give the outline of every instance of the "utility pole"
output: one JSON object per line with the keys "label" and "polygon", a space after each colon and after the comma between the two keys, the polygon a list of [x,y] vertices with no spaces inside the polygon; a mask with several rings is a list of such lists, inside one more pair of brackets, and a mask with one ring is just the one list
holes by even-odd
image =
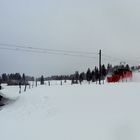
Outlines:
{"label": "utility pole", "polygon": [[101,84],[101,50],[99,50],[99,84]]}
{"label": "utility pole", "polygon": [[37,86],[37,77],[35,81],[36,83],[36,88]]}

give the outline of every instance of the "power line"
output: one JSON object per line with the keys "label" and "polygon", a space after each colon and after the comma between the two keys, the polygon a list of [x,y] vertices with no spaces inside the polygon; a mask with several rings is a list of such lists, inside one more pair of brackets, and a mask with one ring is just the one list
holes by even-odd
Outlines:
{"label": "power line", "polygon": [[104,57],[104,59],[116,61],[121,61],[125,59],[115,57],[113,56],[103,54],[102,57]]}
{"label": "power line", "polygon": [[54,52],[69,53],[76,54],[80,54],[93,55],[97,55],[97,52],[87,52],[83,51],[85,52],[81,51],[77,51],[65,50],[59,49],[61,50],[55,49],[48,49],[44,48],[32,47],[23,46],[19,45],[9,44],[4,43],[0,43],[0,46],[4,46],[14,48],[16,48],[14,47],[23,49],[38,50],[43,51]]}
{"label": "power line", "polygon": [[94,57],[80,54],[73,54],[69,53],[55,52],[42,51],[36,50],[25,49],[17,48],[12,48],[4,47],[0,47],[1,50],[15,51],[25,52],[36,53],[46,54],[57,55],[71,56],[76,57],[81,57],[93,59],[93,58],[96,59],[98,58],[96,57]]}
{"label": "power line", "polygon": [[[59,55],[71,56],[76,57],[81,57],[85,58],[98,59],[98,53],[96,52],[88,52],[78,51],[64,50],[54,49],[50,49],[35,47],[30,47],[18,45],[4,43],[0,43],[0,47],[1,45],[0,49],[2,50],[17,51],[23,52],[38,53],[46,54]],[[140,61],[138,60],[133,60],[117,57],[116,57],[102,53],[104,54],[102,54],[103,60],[109,61],[113,61],[115,62],[119,61],[119,62],[121,61],[140,63]]]}
{"label": "power line", "polygon": [[125,61],[131,63],[129,62],[134,63],[140,63],[140,61],[139,60],[129,59],[118,57],[120,58],[109,55],[103,54],[104,60],[107,59],[105,60],[113,61],[117,62],[115,61]]}

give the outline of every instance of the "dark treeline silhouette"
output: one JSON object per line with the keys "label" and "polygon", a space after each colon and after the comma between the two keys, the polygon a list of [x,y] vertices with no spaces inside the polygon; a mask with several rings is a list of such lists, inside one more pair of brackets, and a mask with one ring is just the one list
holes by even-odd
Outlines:
{"label": "dark treeline silhouette", "polygon": [[119,65],[112,66],[112,64],[108,64],[106,67],[104,64],[101,67],[101,73],[99,69],[99,68],[95,66],[94,69],[92,69],[88,68],[86,72],[81,72],[80,74],[77,70],[74,74],[68,75],[57,75],[45,78],[46,81],[57,80],[61,80],[59,81],[65,80],[63,81],[70,80],[71,80],[71,84],[77,84],[80,83],[81,85],[84,80],[88,81],[89,85],[92,82],[96,82],[96,84],[99,80],[99,78],[104,82],[105,79],[108,74],[111,74],[115,72],[120,69],[128,70],[132,70],[132,71],[140,69],[140,66],[135,66],[137,67],[133,66],[131,68],[128,64],[124,65],[121,64]]}
{"label": "dark treeline silhouette", "polygon": [[50,77],[46,77],[45,79],[46,81],[53,80],[72,80],[72,77],[75,75],[73,74],[71,75],[55,75]]}
{"label": "dark treeline silhouette", "polygon": [[[81,72],[80,74],[77,70],[74,74],[68,75],[57,75],[45,78],[46,81],[57,80],[62,80],[60,81],[64,80],[66,83],[66,80],[71,80],[71,84],[78,84],[79,82],[81,85],[84,80],[87,80],[90,85],[90,82],[95,82],[95,81],[97,82],[98,81],[100,77],[99,76],[99,71],[98,67],[95,67],[95,68],[91,70],[89,67],[88,70],[85,72]],[[102,65],[101,70],[101,79],[104,80],[107,74],[107,70],[108,71],[106,67],[104,66],[106,65]],[[39,81],[41,80],[39,79],[38,79]]]}
{"label": "dark treeline silhouette", "polygon": [[22,75],[19,73],[14,73],[9,74],[3,73],[0,77],[0,86],[2,82],[3,83],[7,83],[9,85],[28,85],[28,81],[36,81],[36,87],[37,85],[37,81],[40,81],[40,84],[43,85],[46,83],[43,81],[48,81],[48,85],[51,85],[50,81],[53,80],[60,80],[62,86],[62,79],[65,83],[67,80],[71,80],[71,84],[79,84],[77,83],[83,84],[81,83],[85,80],[90,84],[91,82],[95,82],[98,83],[99,79],[99,78],[104,82],[105,79],[108,74],[112,74],[114,72],[118,72],[119,69],[131,70],[133,71],[140,70],[140,66],[134,66],[130,67],[128,64],[124,65],[121,65],[123,64],[113,66],[110,64],[109,63],[106,67],[104,64],[101,67],[101,72],[98,67],[95,66],[93,69],[88,68],[86,72],[81,72],[77,71],[73,74],[69,75],[57,75],[49,77],[46,77],[46,78],[42,75],[41,77],[34,79],[34,77],[30,76],[25,76],[24,72]]}
{"label": "dark treeline silhouette", "polygon": [[112,67],[112,65],[109,66],[108,69],[107,73],[110,74],[115,73],[113,74],[117,73],[115,74],[122,72],[131,71],[135,71],[140,69],[140,66],[134,66],[130,67],[127,63],[126,65],[116,65]]}
{"label": "dark treeline silhouette", "polygon": [[13,73],[9,74],[3,73],[0,77],[0,83],[7,83],[9,85],[19,85],[19,84],[23,85],[27,84],[28,86],[28,81],[34,81],[34,77],[26,76],[25,76],[24,72],[22,75],[19,73],[14,73],[16,74]]}
{"label": "dark treeline silhouette", "polygon": [[133,71],[135,71],[140,70],[140,66],[132,66],[131,69]]}

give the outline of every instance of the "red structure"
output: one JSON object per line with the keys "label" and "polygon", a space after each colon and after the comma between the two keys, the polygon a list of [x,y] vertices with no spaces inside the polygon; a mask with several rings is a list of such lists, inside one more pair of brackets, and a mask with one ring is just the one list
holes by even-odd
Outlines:
{"label": "red structure", "polygon": [[107,78],[107,82],[110,82],[108,83],[113,82],[117,82],[124,79],[128,78],[132,78],[132,71],[131,70],[119,69],[115,71],[114,72],[110,77],[109,75]]}

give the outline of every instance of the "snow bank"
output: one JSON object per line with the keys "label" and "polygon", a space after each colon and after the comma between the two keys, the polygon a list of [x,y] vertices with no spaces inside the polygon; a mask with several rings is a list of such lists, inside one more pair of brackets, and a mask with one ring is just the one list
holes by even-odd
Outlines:
{"label": "snow bank", "polygon": [[66,84],[62,86],[57,84],[53,86],[41,85],[35,88],[27,89],[27,92],[18,93],[19,91],[18,87],[6,87],[2,92],[8,97],[14,99],[18,99],[13,103],[4,107],[0,112],[0,128],[1,136],[0,136],[2,140],[43,140],[82,140],[140,140],[140,112],[139,108],[140,104],[140,83],[134,82],[125,83],[119,82],[121,83],[113,83],[101,85],[92,84],[74,85]]}

